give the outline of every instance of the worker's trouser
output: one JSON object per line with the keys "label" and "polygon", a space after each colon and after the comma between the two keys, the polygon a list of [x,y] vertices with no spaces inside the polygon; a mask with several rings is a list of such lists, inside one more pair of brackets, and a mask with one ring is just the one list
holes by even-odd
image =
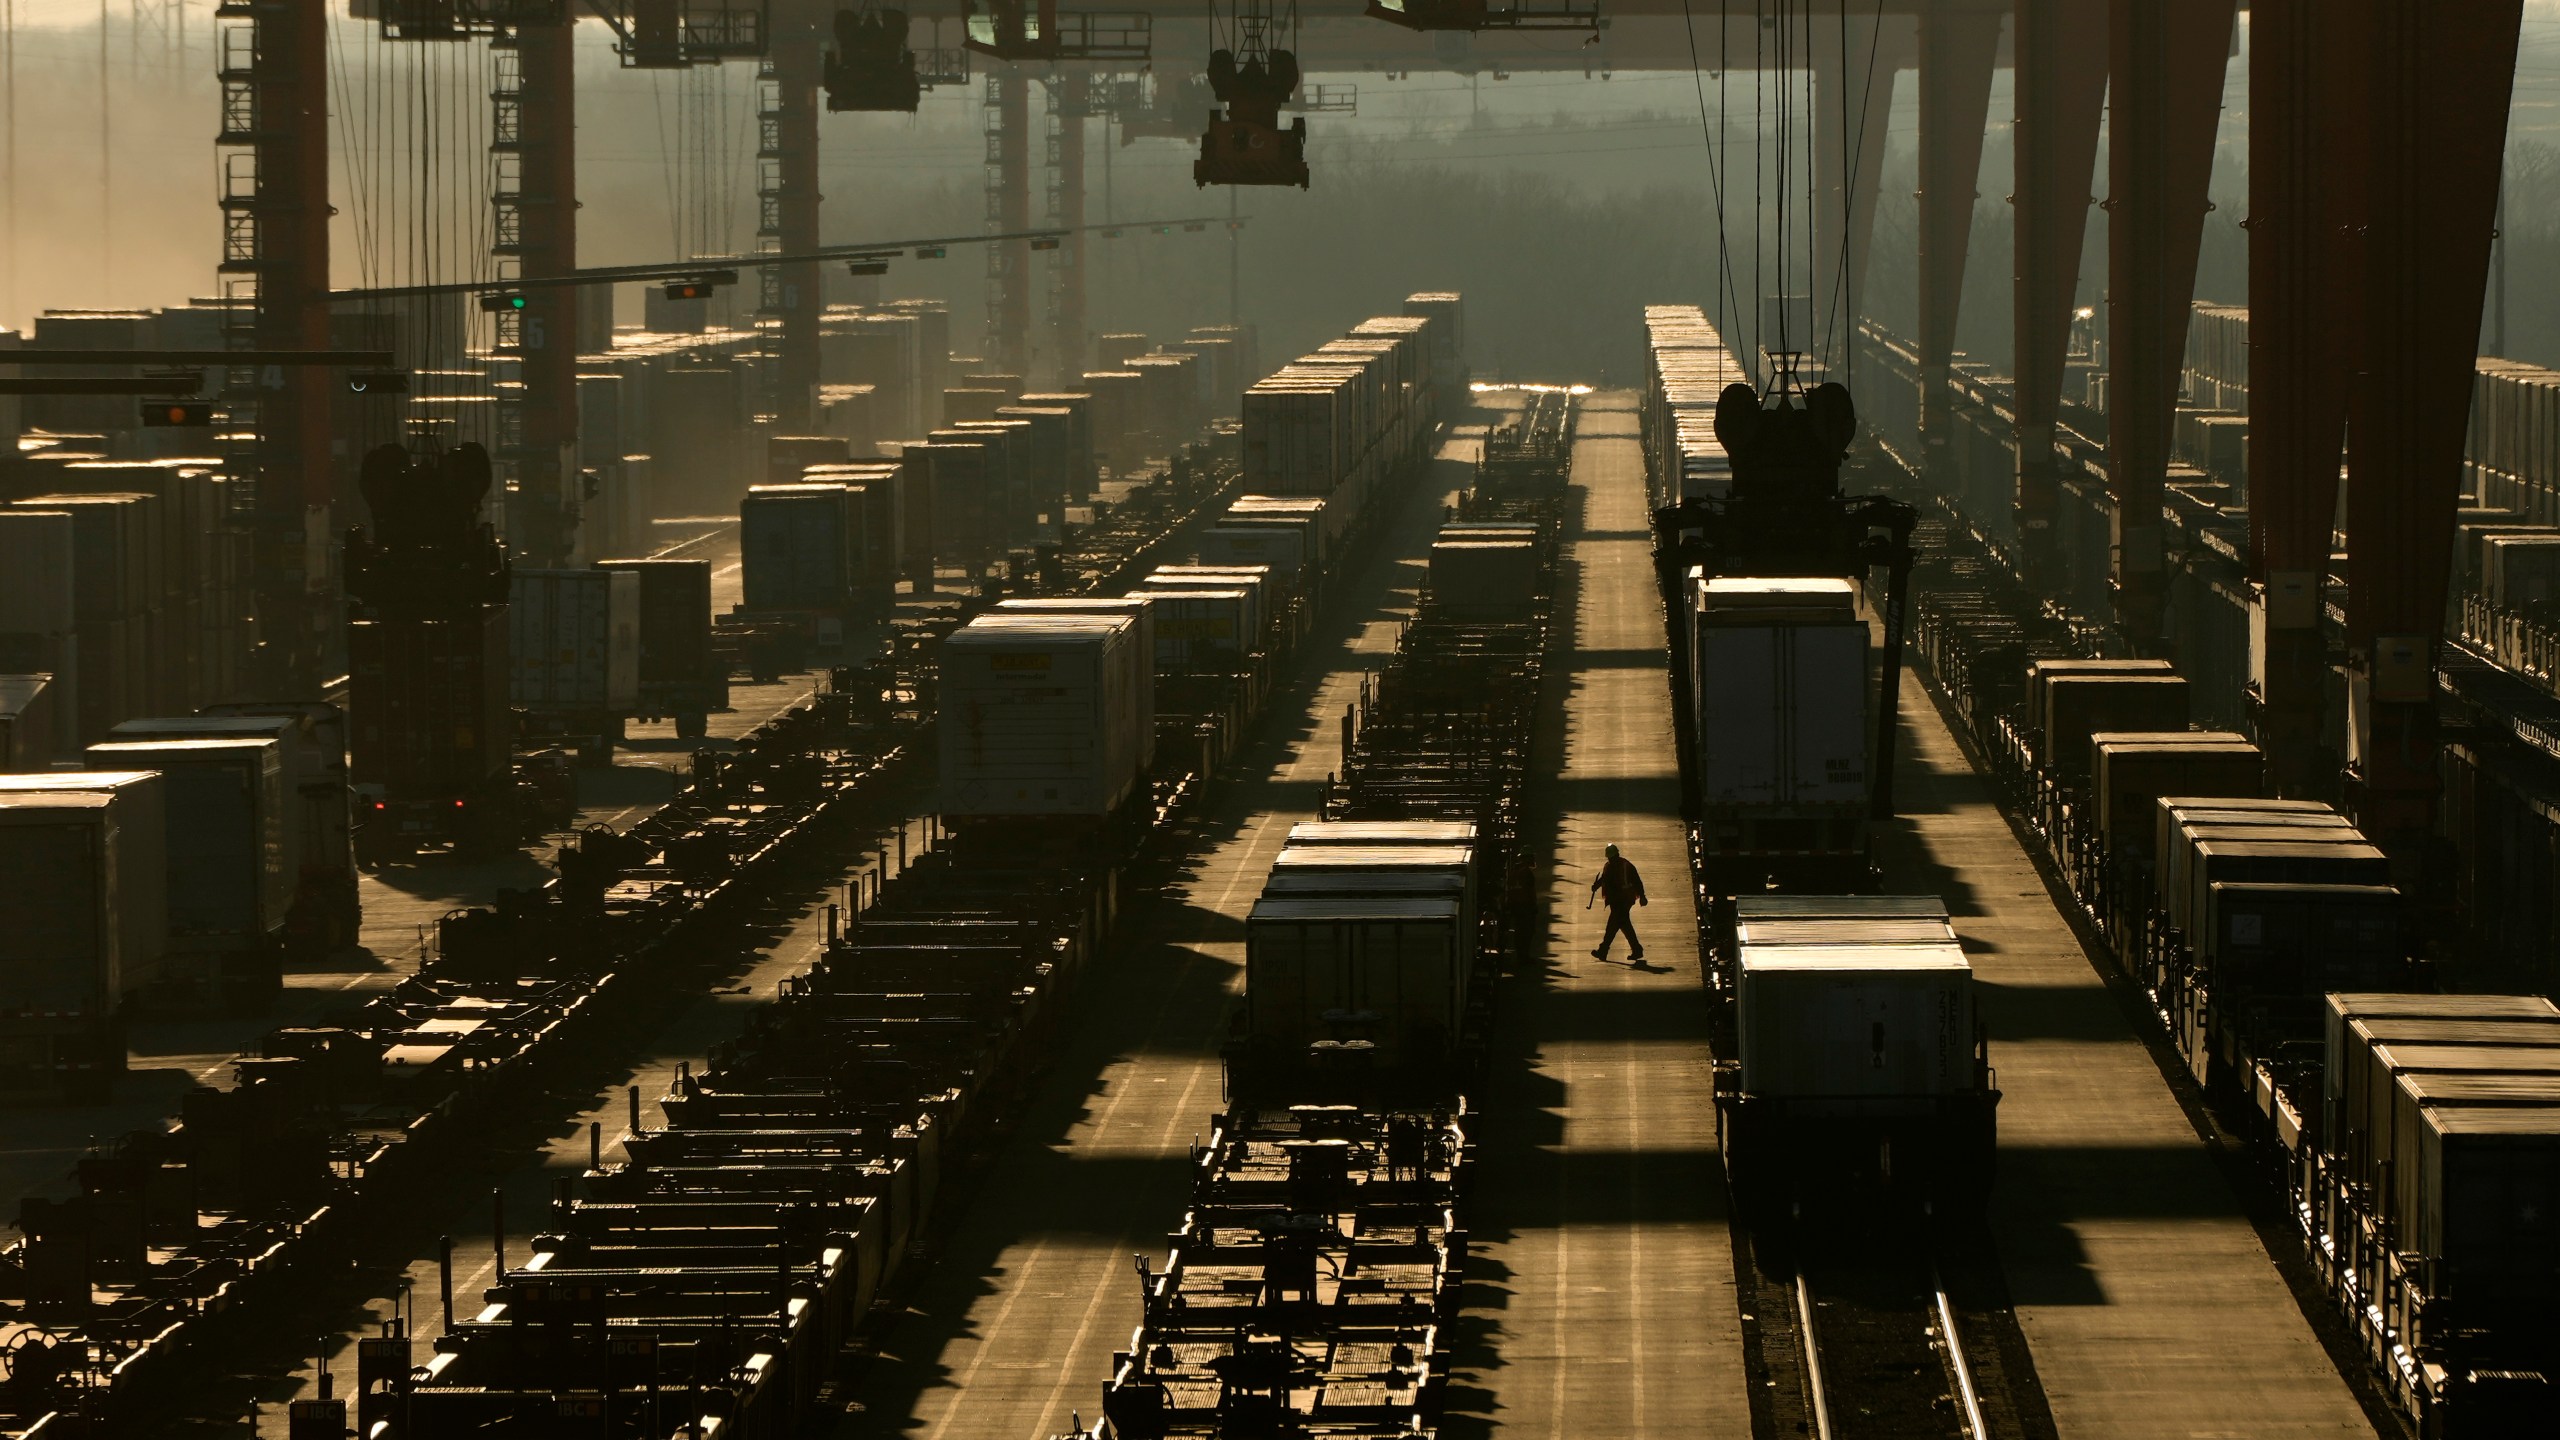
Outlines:
{"label": "worker's trouser", "polygon": [[1632,925],[1630,905],[1613,903],[1607,906],[1607,925],[1598,950],[1604,957],[1617,936],[1623,933],[1629,944],[1632,959],[1641,957],[1644,949]]}

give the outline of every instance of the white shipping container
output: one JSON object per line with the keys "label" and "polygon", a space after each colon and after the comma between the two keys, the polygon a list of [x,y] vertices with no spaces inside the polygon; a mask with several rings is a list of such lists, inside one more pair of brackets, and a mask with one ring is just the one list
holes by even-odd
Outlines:
{"label": "white shipping container", "polygon": [[1427,874],[1458,877],[1464,884],[1462,918],[1468,936],[1476,935],[1478,892],[1475,869],[1475,852],[1472,846],[1407,844],[1367,845],[1301,845],[1285,847],[1274,861],[1269,877],[1359,874]]}
{"label": "white shipping container", "polygon": [[1219,590],[1146,586],[1129,594],[1150,601],[1154,619],[1153,665],[1161,672],[1232,666],[1255,649],[1253,593],[1242,589]]}
{"label": "white shipping container", "polygon": [[1332,1038],[1370,1039],[1386,1063],[1429,1056],[1454,1040],[1462,1025],[1464,968],[1471,962],[1458,904],[1434,899],[1268,898],[1257,901],[1247,921],[1246,981],[1247,1029],[1254,1038],[1292,1048]]}
{"label": "white shipping container", "polygon": [[1409,845],[1443,847],[1474,847],[1478,838],[1476,825],[1471,821],[1312,821],[1293,824],[1285,842],[1288,847]]}
{"label": "white shipping container", "polygon": [[1706,803],[1721,806],[1845,806],[1863,803],[1867,787],[1869,675],[1869,631],[1854,615],[1854,593],[1846,580],[1715,579],[1697,590],[1693,655],[1699,784]]}
{"label": "white shipping container", "polygon": [[517,569],[512,572],[510,599],[509,695],[512,703],[537,712],[627,715],[638,705],[640,577],[634,571],[583,569]]}
{"label": "white shipping container", "polygon": [[217,713],[136,719],[117,725],[109,734],[114,740],[268,738],[277,741],[283,761],[283,783],[289,817],[285,829],[284,868],[298,890],[302,878],[314,868],[342,874],[354,868],[343,711],[317,701],[307,706],[275,705],[274,710],[294,713]]}
{"label": "white shipping container", "polygon": [[1152,673],[1138,647],[1135,621],[1125,616],[984,615],[945,639],[941,655],[940,781],[942,809],[953,815],[1054,815],[1100,817],[1116,810],[1140,781],[1141,722],[1129,699],[1137,692],[1130,672]]}
{"label": "white shipping container", "polygon": [[1971,968],[1958,944],[1892,944],[1744,946],[1741,950],[1737,1010],[1742,1089],[1750,1096],[1801,1100],[1926,1101],[1972,1089],[1975,1028]]}
{"label": "white shipping container", "polygon": [[1146,596],[1117,598],[1087,597],[1016,598],[999,602],[995,609],[997,614],[1076,615],[1128,618],[1134,625],[1139,663],[1128,668],[1123,680],[1130,692],[1125,701],[1126,713],[1138,716],[1140,751],[1138,763],[1142,770],[1152,767],[1155,723],[1153,686],[1154,660],[1160,632],[1157,606]]}
{"label": "white shipping container", "polygon": [[[103,980],[109,999],[148,984],[158,974],[167,948],[169,931],[165,780],[156,770],[66,771],[0,776],[0,803],[25,798],[27,804],[40,808],[46,796],[103,797],[113,830],[109,870],[116,914],[114,941]],[[0,860],[0,894],[13,890],[23,872],[19,866]],[[42,887],[31,883],[26,894],[42,897]]]}
{"label": "white shipping container", "polygon": [[163,775],[168,917],[171,954],[207,953],[253,942],[280,930],[291,898],[284,862],[285,809],[281,747],[273,739],[111,740],[87,747],[86,764],[103,771],[157,770]]}
{"label": "white shipping container", "polygon": [[114,1009],[123,985],[119,948],[121,905],[117,890],[119,833],[110,796],[70,791],[56,794],[0,793],[0,1010],[104,1017]]}
{"label": "white shipping container", "polygon": [[1261,648],[1276,617],[1277,591],[1270,568],[1258,566],[1212,567],[1188,566],[1164,566],[1149,574],[1141,588],[1150,593],[1175,593],[1187,591],[1243,591],[1249,596],[1248,634],[1252,639],[1252,648]]}

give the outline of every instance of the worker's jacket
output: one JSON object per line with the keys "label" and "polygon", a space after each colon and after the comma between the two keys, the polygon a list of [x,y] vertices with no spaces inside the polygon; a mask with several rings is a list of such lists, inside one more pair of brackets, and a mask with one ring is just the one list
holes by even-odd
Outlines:
{"label": "worker's jacket", "polygon": [[1647,897],[1638,868],[1621,856],[1607,860],[1593,883],[1593,889],[1601,894],[1606,903],[1613,908],[1626,908]]}

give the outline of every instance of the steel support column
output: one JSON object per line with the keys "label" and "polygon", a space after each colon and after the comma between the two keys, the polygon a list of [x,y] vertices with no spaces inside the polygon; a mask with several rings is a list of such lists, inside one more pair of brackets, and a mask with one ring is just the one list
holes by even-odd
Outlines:
{"label": "steel support column", "polygon": [[[1019,64],[1004,63],[988,81],[989,119],[987,220],[989,232],[1019,234],[1029,228],[1028,76]],[[989,329],[983,362],[995,372],[1027,376],[1030,357],[1030,252],[1027,238],[989,244]]]}
{"label": "steel support column", "polygon": [[[255,276],[254,346],[263,349],[329,348],[330,229],[326,7],[295,0],[252,0],[255,43],[248,88],[254,97],[256,188],[253,260],[224,266]],[[294,694],[316,686],[338,618],[310,542],[315,518],[325,528],[336,494],[330,444],[330,372],[312,367],[283,367],[261,374],[256,386],[257,474],[256,592],[262,644],[260,683]]]}
{"label": "steel support column", "polygon": [[[526,309],[517,319],[515,335],[523,383],[521,453],[511,457],[519,489],[509,508],[509,542],[537,565],[563,565],[574,559],[580,498],[577,492],[579,289],[537,286],[526,291]],[[518,273],[527,279],[569,274],[577,267],[574,26],[574,22],[525,28],[514,37],[519,63],[516,214]]]}
{"label": "steel support column", "polygon": [[2079,277],[2107,71],[2107,14],[2103,0],[2018,0],[2013,14],[2012,47],[2015,77],[2014,288],[2014,366],[2017,415],[2015,514],[2021,554],[2033,573],[2048,571],[2058,486],[2057,433],[2059,398]]}
{"label": "steel support column", "polygon": [[1053,163],[1054,196],[1052,219],[1064,234],[1059,249],[1052,254],[1054,297],[1051,369],[1060,389],[1074,390],[1085,368],[1087,317],[1085,209],[1085,128],[1092,107],[1090,71],[1080,66],[1066,66],[1050,89],[1051,103],[1058,120]]}
{"label": "steel support column", "polygon": [[[778,240],[783,254],[806,255],[820,247],[819,108],[823,37],[818,5],[802,3],[778,7],[776,40],[771,53],[778,93]],[[774,399],[778,434],[807,433],[813,422],[816,389],[820,381],[820,320],[824,305],[824,279],[818,263],[803,262],[782,266],[769,298],[780,325]]]}
{"label": "steel support column", "polygon": [[2364,173],[2361,166],[2362,24],[2331,0],[2252,0],[2249,67],[2249,363],[2247,463],[2251,569],[2251,683],[2259,736],[2279,795],[2317,799],[2334,793],[2337,764],[2325,745],[2326,662],[2322,594],[2330,563],[2355,326],[2354,251]]}
{"label": "steel support column", "polygon": [[1852,16],[1813,26],[1810,58],[1814,79],[1814,164],[1818,202],[1814,216],[1813,335],[1804,343],[1836,371],[1843,365],[1854,335],[1858,308],[1865,295],[1866,260],[1871,247],[1878,189],[1897,72],[1904,62],[1910,28],[1904,21]]}
{"label": "steel support column", "polygon": [[2362,316],[2359,375],[2349,400],[2349,799],[2360,827],[2391,852],[2407,883],[2425,877],[2439,795],[2434,660],[2441,637],[2462,463],[2521,20],[2521,0],[2475,0],[2454,18],[2427,0],[2360,0],[2370,7]]}
{"label": "steel support column", "polygon": [[2126,637],[2146,654],[2161,646],[2166,594],[2161,506],[2183,369],[2184,349],[2234,15],[2234,0],[2111,0],[2108,50],[2110,75],[2108,240],[2107,459],[2114,528],[2110,550],[2116,619]]}
{"label": "steel support column", "polygon": [[1942,455],[1945,396],[1960,309],[1990,96],[2003,17],[1998,14],[1958,14],[1932,10],[1919,20],[1917,71],[1919,115],[1918,168],[1918,332],[1920,375],[1920,426],[1926,460],[1934,468]]}

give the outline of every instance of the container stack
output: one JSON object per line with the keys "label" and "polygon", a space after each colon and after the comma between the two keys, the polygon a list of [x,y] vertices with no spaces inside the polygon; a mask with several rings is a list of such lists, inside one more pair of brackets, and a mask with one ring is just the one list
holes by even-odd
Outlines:
{"label": "container stack", "polygon": [[1421,821],[1404,824],[1303,824],[1294,829],[1247,921],[1246,1033],[1249,1045],[1297,1055],[1321,1043],[1366,1042],[1381,1066],[1430,1065],[1452,1055],[1464,1024],[1482,939],[1478,917],[1476,826],[1464,821]]}
{"label": "container stack", "polygon": [[1714,432],[1714,412],[1721,393],[1730,384],[1751,382],[1750,375],[1703,312],[1693,305],[1646,306],[1646,380],[1639,428],[1657,493],[1671,500],[1719,500],[1731,495],[1731,464]]}
{"label": "container stack", "polygon": [[1860,1184],[1885,1183],[1933,1198],[1953,1214],[1978,1204],[1989,1184],[1998,1092],[1991,1088],[1986,1043],[1976,1016],[1974,976],[1942,901],[1935,896],[1743,897],[1735,901],[1737,1062],[1717,1086],[1728,1162],[1747,1206],[1763,1208],[1801,1186],[1816,1192],[1846,1171]]}
{"label": "container stack", "polygon": [[2431,1435],[2528,1434],[2550,1414],[2550,1386],[2540,1361],[2560,1339],[2548,1298],[2560,1284],[2560,1251],[2550,1240],[2560,1208],[2560,1011],[2544,996],[2344,992],[2323,999],[2322,1094],[2303,1192],[2310,1256],[2350,1317],[2352,1327],[2376,1362],[2407,1381]]}
{"label": "container stack", "polygon": [[157,498],[144,493],[122,492],[97,494],[56,493],[17,501],[13,509],[64,514],[71,518],[73,621],[80,738],[103,736],[116,721],[153,708],[156,674],[148,639],[161,624],[162,566],[166,535]]}
{"label": "container stack", "polygon": [[286,789],[286,758],[282,744],[271,736],[240,735],[223,737],[110,739],[88,747],[84,761],[93,770],[118,773],[157,771],[162,779],[168,932],[167,954],[152,992],[156,1002],[186,1013],[263,1006],[281,987],[282,935],[294,894],[291,810]]}
{"label": "container stack", "polygon": [[75,584],[73,517],[66,512],[0,507],[0,673],[18,676],[46,675],[43,706],[50,723],[39,734],[34,716],[21,734],[13,721],[13,748],[23,752],[39,746],[47,756],[74,751],[82,742]]}
{"label": "container stack", "polygon": [[1707,855],[1754,868],[1780,864],[1863,868],[1866,855],[1871,737],[1870,633],[1850,581],[1831,578],[1708,578],[1694,568],[1688,580],[1690,667],[1696,734],[1694,767],[1702,805],[1701,827]]}

